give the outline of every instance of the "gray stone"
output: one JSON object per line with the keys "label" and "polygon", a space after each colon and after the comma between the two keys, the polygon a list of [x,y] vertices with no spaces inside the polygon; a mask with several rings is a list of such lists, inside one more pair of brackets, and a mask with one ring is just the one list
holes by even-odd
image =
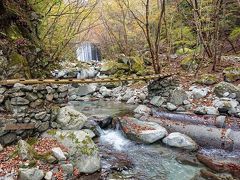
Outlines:
{"label": "gray stone", "polygon": [[85,132],[92,138],[96,136],[94,132],[92,130],[88,129],[83,129],[81,130]]}
{"label": "gray stone", "polygon": [[239,102],[233,99],[227,98],[219,98],[221,99],[217,99],[213,101],[214,106],[217,108],[218,108],[219,111],[224,113],[228,112],[228,113],[232,114],[236,113],[236,109],[239,104]]}
{"label": "gray stone", "polygon": [[149,143],[153,143],[161,139],[165,136],[167,135],[167,130],[158,124],[154,122],[142,121],[139,120],[135,118],[131,118],[130,117],[126,118],[122,118],[121,117],[120,122],[122,129],[127,136],[129,138],[132,140],[138,141],[149,144]]}
{"label": "gray stone", "polygon": [[211,115],[218,115],[219,113],[217,108],[210,106],[211,107],[205,106],[199,106],[201,107],[197,107],[195,110],[196,115],[197,114],[204,115],[206,114]]}
{"label": "gray stone", "polygon": [[47,102],[48,101],[52,101],[54,99],[54,95],[52,94],[47,94],[46,97]]}
{"label": "gray stone", "polygon": [[38,99],[30,103],[30,107],[34,108],[38,108],[37,107],[42,105],[43,104],[43,100],[42,99]]}
{"label": "gray stone", "polygon": [[134,110],[134,114],[135,113],[143,115],[149,115],[151,113],[151,109],[145,105],[140,105]]}
{"label": "gray stone", "polygon": [[64,154],[60,147],[55,147],[57,148],[52,148],[51,150],[53,154],[54,158],[55,157],[60,161],[65,161],[67,159]]}
{"label": "gray stone", "polygon": [[75,167],[80,171],[78,172],[87,173],[93,173],[100,169],[100,158],[98,149],[94,142],[92,140],[90,136],[85,132],[81,130],[76,131],[72,130],[59,130],[53,135],[49,135],[51,134],[46,133],[42,136],[49,137],[55,137],[61,143],[66,147],[69,149],[69,157],[74,166]]}
{"label": "gray stone", "polygon": [[58,88],[58,92],[63,92],[68,91],[68,87],[69,89],[68,85],[60,85]]}
{"label": "gray stone", "polygon": [[6,90],[6,88],[2,87],[0,87],[0,94],[4,94],[4,93]]}
{"label": "gray stone", "polygon": [[130,98],[127,102],[127,104],[136,104],[140,103],[140,99],[139,101],[138,97],[134,96]]}
{"label": "gray stone", "polygon": [[44,176],[44,172],[43,171],[38,169],[39,168],[34,168],[26,169],[20,168],[19,171],[19,180],[42,180]]}
{"label": "gray stone", "polygon": [[0,142],[1,144],[6,145],[10,144],[16,140],[17,138],[16,134],[14,133],[8,133],[6,134],[2,136],[1,135]]}
{"label": "gray stone", "polygon": [[214,93],[219,97],[223,97],[224,93],[227,92],[231,94],[231,93],[235,93],[236,94],[236,98],[239,102],[240,100],[240,90],[239,86],[235,86],[234,84],[225,82],[221,82],[215,86],[214,89]]}
{"label": "gray stone", "polygon": [[48,94],[51,94],[55,92],[55,91],[52,87],[48,86],[46,88]]}
{"label": "gray stone", "polygon": [[166,100],[166,99],[160,96],[155,96],[151,99],[150,104],[151,104],[158,107],[162,107],[161,106]]}
{"label": "gray stone", "polygon": [[51,171],[49,171],[45,174],[44,179],[47,180],[52,180],[53,174],[53,172]]}
{"label": "gray stone", "polygon": [[3,96],[5,95],[0,95],[0,104],[3,103],[5,97]]}
{"label": "gray stone", "polygon": [[78,130],[82,128],[87,120],[87,117],[83,114],[75,110],[74,108],[70,106],[66,106],[66,107],[61,108],[57,117],[57,123],[59,123],[60,124],[62,129],[73,130]]}
{"label": "gray stone", "polygon": [[106,88],[107,87],[103,86],[99,89],[99,91],[102,95],[104,97],[110,97],[111,95],[111,90]]}
{"label": "gray stone", "polygon": [[33,158],[32,155],[31,151],[31,147],[27,142],[23,140],[19,140],[17,145],[18,147],[18,154],[22,161],[23,160],[31,160]]}
{"label": "gray stone", "polygon": [[64,93],[59,93],[59,98],[63,98],[67,97],[68,93],[69,92],[62,92]]}
{"label": "gray stone", "polygon": [[170,103],[167,103],[166,107],[169,111],[173,111],[177,109],[177,108],[174,104]]}
{"label": "gray stone", "polygon": [[39,132],[43,132],[49,129],[49,122],[48,121],[46,122],[40,122],[37,128],[37,129]]}
{"label": "gray stone", "polygon": [[179,105],[183,104],[183,101],[188,99],[187,93],[182,89],[180,88],[176,88],[176,89],[172,91],[170,98],[170,102],[175,105]]}
{"label": "gray stone", "polygon": [[170,146],[175,147],[181,148],[189,150],[196,150],[198,149],[198,145],[188,136],[184,134],[182,134],[178,132],[174,132],[172,133],[171,133],[166,137],[163,139],[163,143],[164,143]]}
{"label": "gray stone", "polygon": [[68,175],[72,175],[73,173],[73,165],[71,164],[62,164],[61,167],[64,173]]}
{"label": "gray stone", "polygon": [[46,117],[47,113],[46,111],[42,111],[44,112],[40,112],[35,115],[35,119],[40,120],[42,120]]}
{"label": "gray stone", "polygon": [[14,105],[28,105],[30,103],[29,100],[26,99],[21,97],[16,97],[11,99],[11,104]]}
{"label": "gray stone", "polygon": [[34,100],[38,99],[38,97],[36,93],[27,92],[26,94],[26,98],[30,101],[36,101]]}
{"label": "gray stone", "polygon": [[216,119],[216,123],[218,127],[223,128],[225,126],[226,116],[218,116]]}
{"label": "gray stone", "polygon": [[4,149],[2,145],[0,143],[0,152],[4,151],[2,150]]}
{"label": "gray stone", "polygon": [[88,84],[90,85],[83,85],[76,88],[73,88],[69,89],[69,96],[77,95],[78,96],[85,96],[89,94],[93,94],[97,89],[97,85],[93,84]]}
{"label": "gray stone", "polygon": [[192,93],[193,98],[197,99],[202,98],[206,96],[207,96],[208,92],[208,88],[193,88],[191,93]]}

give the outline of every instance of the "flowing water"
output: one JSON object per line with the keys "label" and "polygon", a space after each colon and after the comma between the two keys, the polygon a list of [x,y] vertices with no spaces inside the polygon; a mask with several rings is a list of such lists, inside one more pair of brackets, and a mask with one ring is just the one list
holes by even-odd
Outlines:
{"label": "flowing water", "polygon": [[[101,136],[97,141],[100,151],[102,163],[102,174],[104,174],[104,179],[121,179],[154,180],[194,180],[196,175],[199,174],[200,170],[206,168],[199,163],[193,164],[188,161],[191,157],[195,158],[195,154],[186,152],[186,151],[177,149],[169,148],[159,142],[150,145],[138,144],[126,138],[120,129],[118,127],[115,129],[111,129],[103,130]],[[89,116],[96,115],[101,115],[105,116],[107,115],[116,116],[132,112],[135,106],[127,105],[122,103],[101,101],[94,101],[92,102],[87,102],[73,103],[75,108]],[[209,155],[218,153],[225,154],[221,151],[212,149],[208,150],[203,148],[202,153]],[[232,154],[224,153],[229,156]],[[179,158],[185,161],[179,161]],[[233,156],[237,154],[234,153]]]}

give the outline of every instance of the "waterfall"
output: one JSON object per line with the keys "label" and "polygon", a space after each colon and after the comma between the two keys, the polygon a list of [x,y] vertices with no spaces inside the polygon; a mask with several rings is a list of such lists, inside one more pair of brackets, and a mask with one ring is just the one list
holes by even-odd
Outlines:
{"label": "waterfall", "polygon": [[98,48],[97,48],[95,44],[89,42],[85,42],[78,45],[78,47],[76,52],[77,56],[77,59],[80,61],[86,62],[94,60],[92,61],[100,61],[101,59],[100,53]]}

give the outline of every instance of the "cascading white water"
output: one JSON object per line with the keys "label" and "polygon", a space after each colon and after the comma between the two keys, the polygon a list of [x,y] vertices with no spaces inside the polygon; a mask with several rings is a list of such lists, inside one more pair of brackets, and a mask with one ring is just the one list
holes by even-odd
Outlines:
{"label": "cascading white water", "polygon": [[80,46],[79,45],[76,52],[77,56],[77,59],[80,61],[86,62],[94,60],[95,61],[100,61],[100,54],[98,49],[93,43],[87,42],[83,42],[85,43],[81,43]]}

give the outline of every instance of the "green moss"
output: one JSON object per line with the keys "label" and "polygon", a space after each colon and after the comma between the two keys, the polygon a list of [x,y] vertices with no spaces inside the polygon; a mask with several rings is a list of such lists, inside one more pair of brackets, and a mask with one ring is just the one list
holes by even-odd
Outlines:
{"label": "green moss", "polygon": [[16,25],[12,25],[7,29],[6,33],[7,31],[7,36],[13,40],[15,40],[21,38],[22,38],[22,37],[21,33]]}
{"label": "green moss", "polygon": [[190,54],[194,51],[192,49],[186,48],[183,49],[182,47],[180,50],[179,48],[176,52],[176,54],[181,55]]}
{"label": "green moss", "polygon": [[202,75],[200,79],[196,81],[197,83],[207,85],[211,85],[217,83],[218,80],[216,75],[210,74],[204,74],[206,75]]}
{"label": "green moss", "polygon": [[240,79],[240,67],[228,67],[224,69],[223,73],[226,80],[226,81],[231,82],[233,82]]}
{"label": "green moss", "polygon": [[191,56],[188,56],[186,57],[182,60],[180,64],[183,69],[185,70],[192,71],[196,70],[199,62]]}
{"label": "green moss", "polygon": [[27,59],[23,56],[14,51],[10,54],[9,58],[10,60],[9,67],[14,66],[15,66],[15,65],[19,67],[19,69],[22,69],[26,77],[29,78],[31,73],[30,72],[32,71],[30,71]]}
{"label": "green moss", "polygon": [[48,134],[53,136],[56,135],[57,131],[56,129],[51,129],[47,131],[47,135]]}
{"label": "green moss", "polygon": [[30,146],[35,145],[38,141],[39,140],[35,137],[32,137],[28,139],[27,142]]}

